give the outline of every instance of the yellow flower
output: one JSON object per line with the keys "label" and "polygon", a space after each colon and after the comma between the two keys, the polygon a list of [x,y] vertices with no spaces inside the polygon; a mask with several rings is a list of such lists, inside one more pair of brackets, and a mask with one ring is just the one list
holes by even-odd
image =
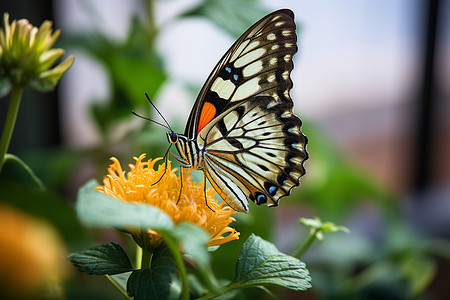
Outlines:
{"label": "yellow flower", "polygon": [[22,87],[29,86],[41,91],[47,91],[54,88],[54,87],[61,77],[70,67],[75,59],[72,55],[56,67],[50,68],[64,55],[64,49],[52,49],[60,33],[59,29],[52,33],[52,22],[45,20],[39,28],[35,27],[26,19],[14,20],[10,25],[9,20],[9,14],[4,13],[3,18],[3,27],[0,31],[0,92],[5,95],[9,90],[11,85],[17,85]]}
{"label": "yellow flower", "polygon": [[5,204],[0,204],[0,217],[2,229],[0,231],[0,255],[1,259],[0,268],[0,298],[5,299],[42,299],[50,297],[56,299],[56,295],[62,292],[61,282],[68,274],[68,266],[65,259],[66,254],[66,250],[55,229],[43,221],[36,219]]}
{"label": "yellow flower", "polygon": [[[152,186],[163,175],[165,166],[161,164],[156,171],[154,165],[160,158],[143,162],[146,154],[142,154],[139,158],[133,158],[137,161],[135,165],[129,164],[130,170],[127,174],[123,171],[119,161],[115,157],[111,158],[113,164],[109,167],[107,177],[103,180],[104,185],[95,188],[107,195],[120,200],[133,203],[144,203],[158,207],[169,215],[175,223],[184,222],[194,223],[203,228],[210,233],[209,247],[219,245],[239,238],[239,234],[235,229],[228,226],[235,219],[231,216],[236,212],[228,206],[224,206],[224,202],[219,204],[214,198],[215,190],[211,187],[206,191],[208,207],[206,206],[203,183],[193,183],[190,173],[184,174],[180,200],[177,204],[181,186],[180,178],[176,174],[176,169],[172,169],[169,160],[166,173],[158,183]],[[157,232],[149,229],[148,233],[153,245],[160,237]]]}

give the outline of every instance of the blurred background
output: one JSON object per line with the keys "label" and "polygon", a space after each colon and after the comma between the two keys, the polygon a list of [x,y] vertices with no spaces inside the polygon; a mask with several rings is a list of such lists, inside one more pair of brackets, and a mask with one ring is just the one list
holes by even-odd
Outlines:
{"label": "blurred background", "polygon": [[[199,90],[216,63],[238,36],[264,15],[279,8],[291,8],[296,16],[299,51],[294,60],[292,96],[296,113],[303,121],[302,129],[309,139],[306,172],[299,187],[275,209],[251,205],[249,216],[237,216],[236,228],[241,232],[241,240],[222,247],[213,254],[214,268],[220,278],[232,279],[238,251],[250,232],[271,240],[284,252],[292,253],[308,234],[297,222],[299,217],[319,217],[348,227],[352,233],[328,235],[302,257],[311,273],[313,289],[305,294],[274,289],[278,297],[321,299],[443,299],[449,294],[450,266],[450,155],[450,1],[386,0],[374,1],[238,0],[141,0],[75,0],[53,1],[9,0],[0,2],[0,12],[10,12],[10,20],[28,18],[35,27],[47,19],[54,21],[54,28],[63,30],[57,46],[66,49],[67,55],[75,55],[75,62],[54,92],[44,94],[26,90],[9,151],[19,156],[37,173],[47,187],[47,192],[37,191],[30,179],[16,165],[6,165],[0,177],[0,200],[46,222],[55,228],[68,252],[113,239],[126,243],[126,238],[115,233],[87,230],[78,223],[72,208],[78,187],[90,178],[102,179],[111,156],[117,156],[124,165],[143,152],[152,157],[162,156],[167,146],[164,129],[131,115],[131,109],[155,119],[159,118],[143,95],[147,92],[174,129],[183,133],[189,112]],[[84,276],[68,266],[62,293],[68,298],[121,299],[105,279]],[[8,102],[7,97],[0,100],[0,127],[4,122]],[[262,290],[249,290],[238,297],[266,296]]]}

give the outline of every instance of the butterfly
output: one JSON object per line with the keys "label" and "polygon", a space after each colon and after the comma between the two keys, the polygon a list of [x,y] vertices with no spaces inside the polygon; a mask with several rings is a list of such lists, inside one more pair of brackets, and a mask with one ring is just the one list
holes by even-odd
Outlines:
{"label": "butterfly", "polygon": [[236,211],[248,213],[249,209],[249,199],[259,205],[277,206],[281,197],[291,194],[292,188],[299,185],[299,179],[305,172],[303,165],[308,156],[306,149],[307,139],[301,131],[301,120],[293,114],[293,104],[289,92],[293,85],[290,76],[293,66],[292,57],[297,51],[294,15],[290,9],[281,9],[267,15],[250,27],[231,47],[224,55],[213,70],[197,97],[187,122],[184,134],[179,134],[170,129],[166,136],[171,146],[175,145],[179,155],[170,154],[181,163],[181,168],[191,168],[203,171],[206,178],[225,202]]}

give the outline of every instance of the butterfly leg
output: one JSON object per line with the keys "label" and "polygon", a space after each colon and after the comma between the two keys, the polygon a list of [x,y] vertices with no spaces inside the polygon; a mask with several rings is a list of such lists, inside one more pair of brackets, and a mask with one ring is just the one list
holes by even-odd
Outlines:
{"label": "butterfly leg", "polygon": [[206,192],[206,174],[207,173],[203,172],[204,178],[204,191],[205,203],[208,208],[212,211],[215,212],[208,204]]}
{"label": "butterfly leg", "polygon": [[189,165],[185,165],[181,164],[180,167],[180,189],[178,197],[177,204],[177,206],[180,200],[183,186],[183,175],[184,169],[182,168],[190,168],[190,166]]}
{"label": "butterfly leg", "polygon": [[164,158],[165,166],[164,171],[160,178],[155,182],[152,184],[150,185],[152,186],[158,183],[163,178],[166,173],[167,169],[168,157],[170,152],[169,152],[171,145],[169,145],[169,147],[166,152],[164,156]]}

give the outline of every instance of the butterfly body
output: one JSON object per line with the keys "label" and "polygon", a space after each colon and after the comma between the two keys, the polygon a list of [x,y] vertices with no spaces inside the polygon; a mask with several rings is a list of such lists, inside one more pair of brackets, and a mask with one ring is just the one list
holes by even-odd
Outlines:
{"label": "butterfly body", "polygon": [[179,156],[173,155],[184,167],[203,171],[211,184],[222,198],[236,211],[248,212],[248,198],[258,204],[277,206],[280,198],[289,194],[292,188],[299,184],[299,178],[305,173],[303,165],[308,156],[306,149],[307,140],[300,130],[301,122],[293,113],[293,103],[289,94],[292,84],[290,73],[293,68],[292,57],[297,50],[295,28],[293,13],[289,10],[283,9],[269,14],[247,30],[224,55],[211,74],[200,92],[189,117],[184,134],[167,133],[168,141],[176,146]]}

